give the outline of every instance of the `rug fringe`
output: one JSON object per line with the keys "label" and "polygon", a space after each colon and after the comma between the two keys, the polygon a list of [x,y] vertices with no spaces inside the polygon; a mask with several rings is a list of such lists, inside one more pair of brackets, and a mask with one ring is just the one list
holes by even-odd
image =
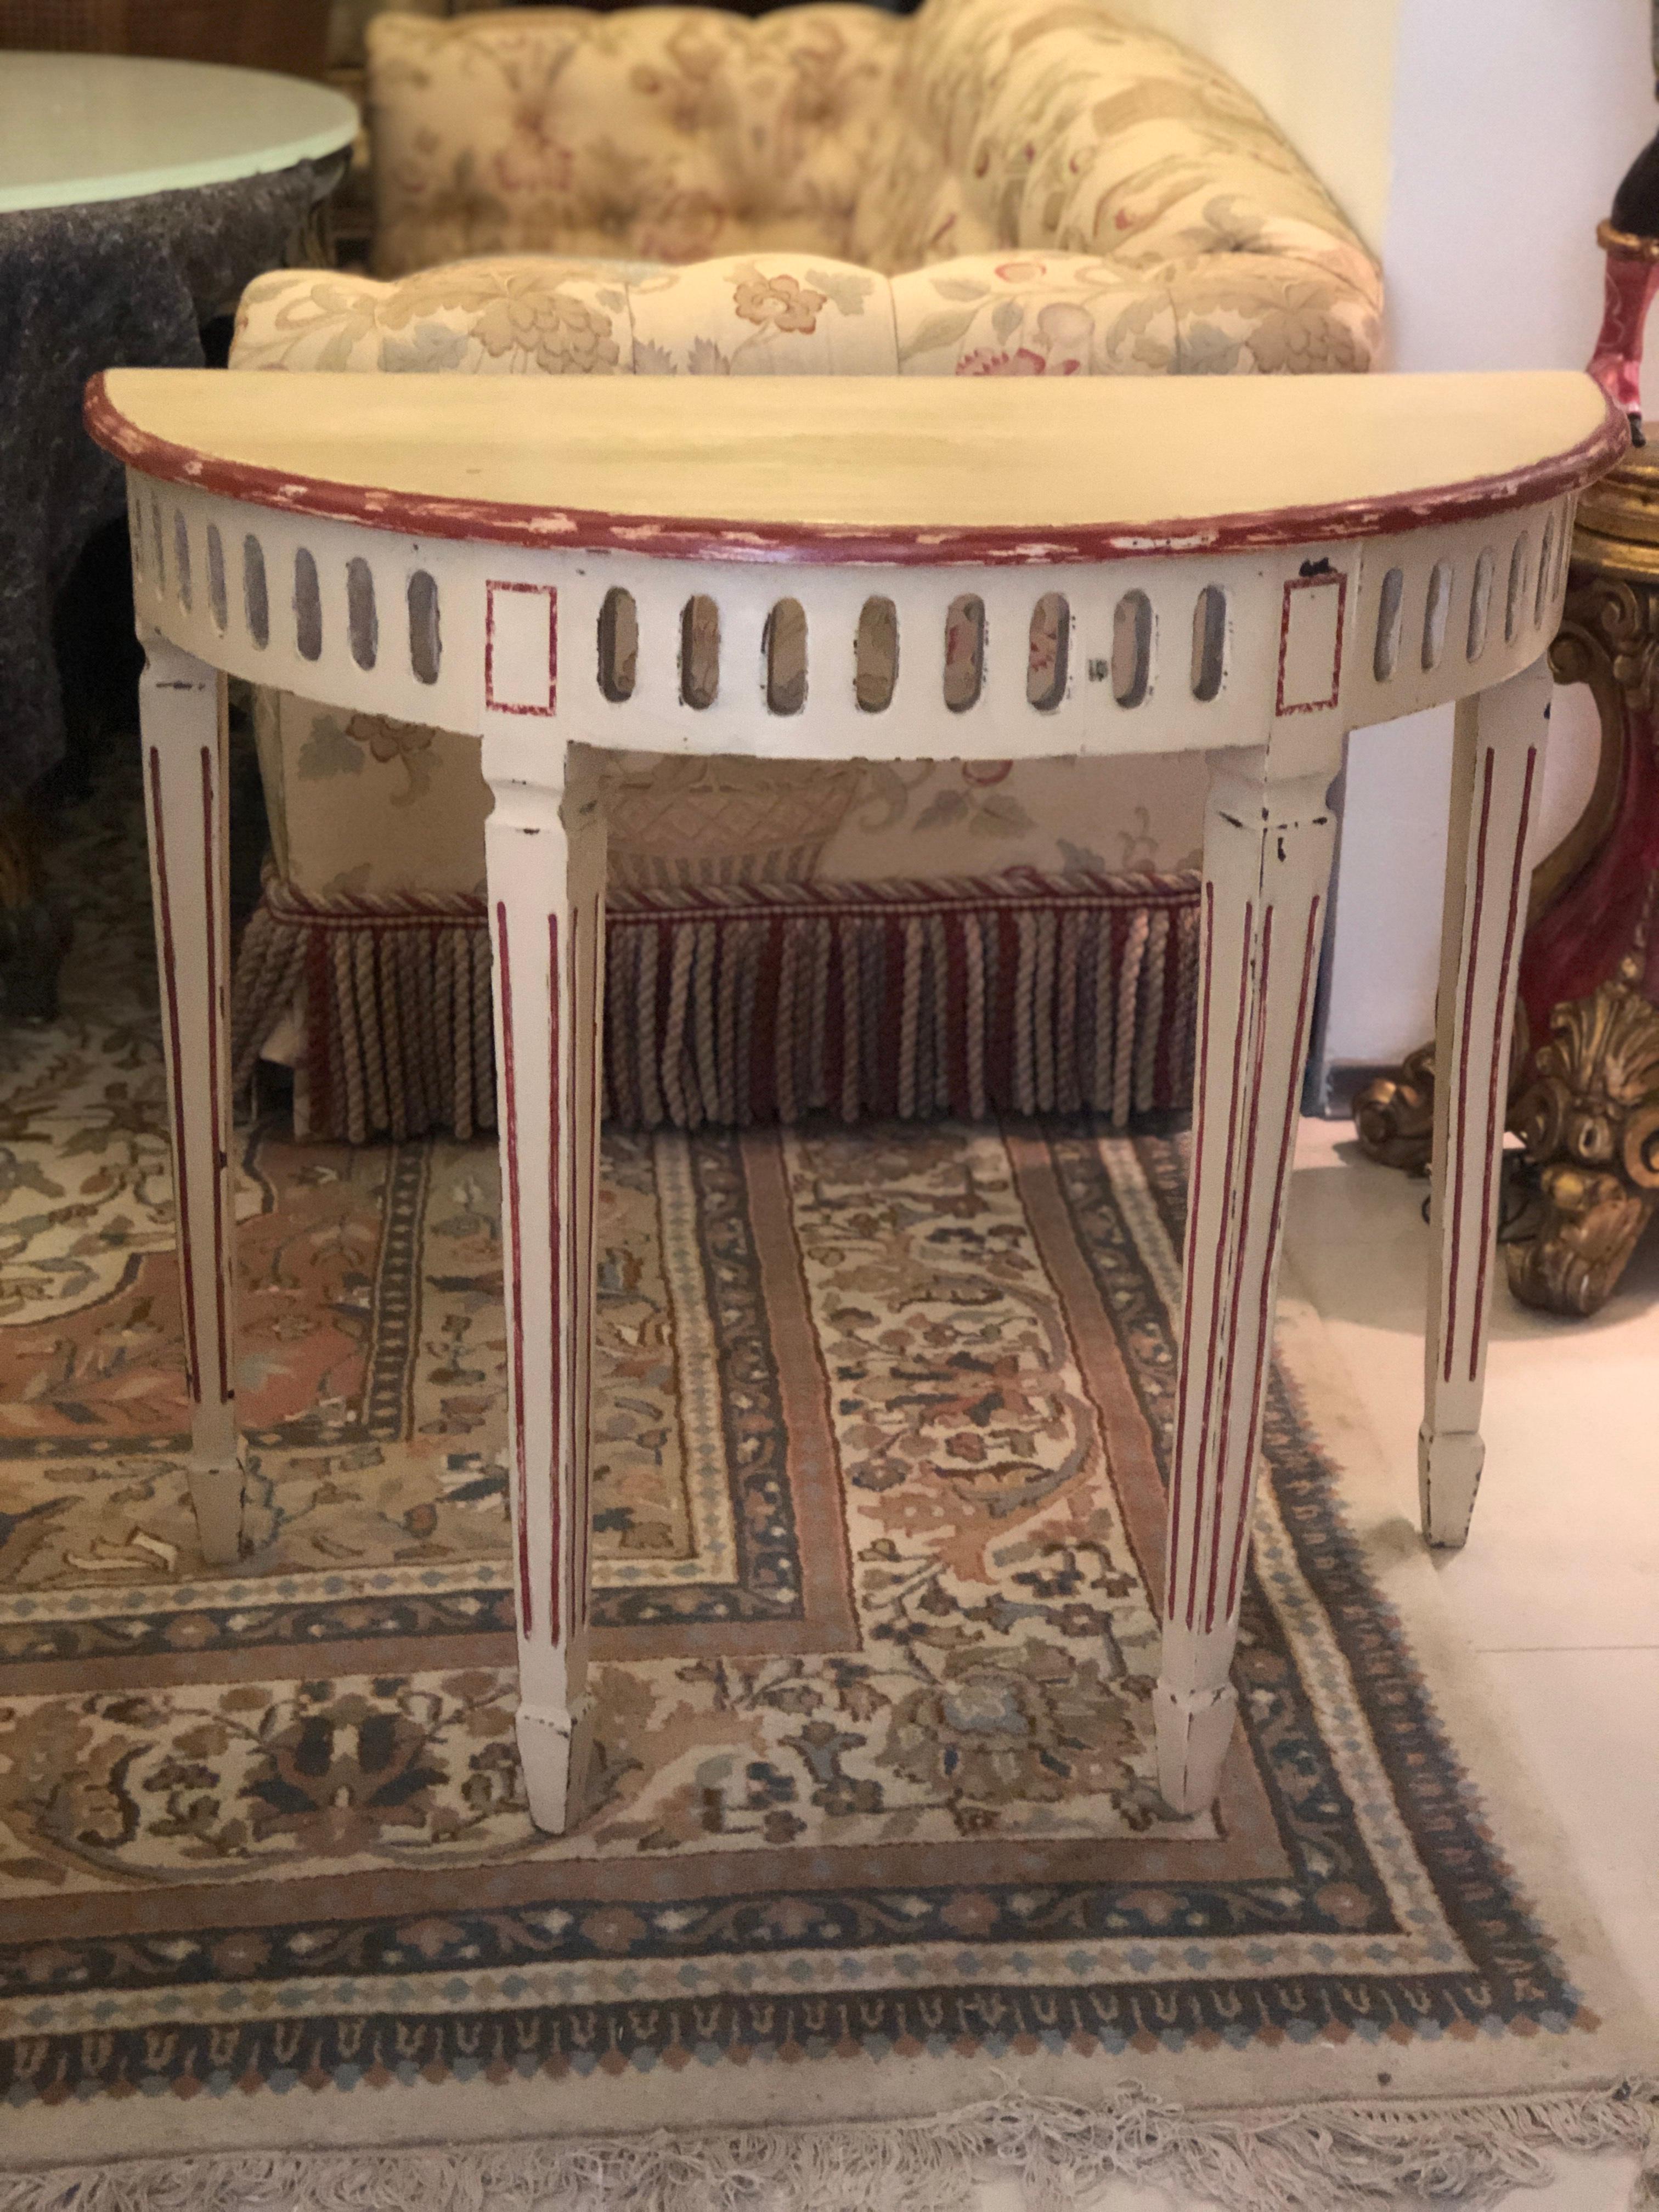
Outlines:
{"label": "rug fringe", "polygon": [[1626,2152],[1642,2160],[1633,2204],[1651,2203],[1659,2193],[1659,2079],[1513,2098],[1437,2102],[1312,2105],[1268,2111],[1190,2113],[1128,2085],[1100,2106],[1011,2095],[922,2120],[380,2150],[210,2154],[56,2168],[0,2181],[0,2212],[969,2212],[979,2181],[1018,2178],[1032,2212],[1071,2212],[1114,2178],[1173,2188],[1237,2212],[1332,2212],[1430,2198],[1474,2207],[1552,2179],[1551,2152]]}

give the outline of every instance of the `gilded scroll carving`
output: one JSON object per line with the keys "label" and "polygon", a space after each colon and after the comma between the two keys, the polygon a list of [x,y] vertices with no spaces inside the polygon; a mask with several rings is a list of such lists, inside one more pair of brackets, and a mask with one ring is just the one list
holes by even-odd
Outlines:
{"label": "gilded scroll carving", "polygon": [[[1659,770],[1659,483],[1641,464],[1627,483],[1621,470],[1586,497],[1562,626],[1550,650],[1558,683],[1588,684],[1596,702],[1602,740],[1595,789],[1578,822],[1534,872],[1522,993],[1546,1038],[1528,1066],[1523,1026],[1517,1036],[1508,1123],[1537,1170],[1540,1205],[1526,1236],[1504,1245],[1510,1285],[1522,1303],[1570,1315],[1590,1315],[1609,1297],[1659,1197],[1659,1012],[1643,994],[1654,880],[1653,798]],[[1432,1046],[1425,1045],[1359,1092],[1353,1110],[1360,1145],[1370,1158],[1417,1175],[1427,1172],[1434,1102]],[[1553,977],[1574,971],[1609,976],[1591,991],[1565,998],[1550,988]]]}

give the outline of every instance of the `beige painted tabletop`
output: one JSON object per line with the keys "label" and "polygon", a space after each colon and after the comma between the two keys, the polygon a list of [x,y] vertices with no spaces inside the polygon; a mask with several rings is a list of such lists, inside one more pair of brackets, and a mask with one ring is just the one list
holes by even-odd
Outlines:
{"label": "beige painted tabletop", "polygon": [[506,536],[543,544],[632,543],[643,551],[659,523],[706,525],[712,556],[856,557],[876,544],[913,561],[947,545],[953,558],[1088,559],[1385,533],[1550,497],[1595,478],[1624,447],[1625,426],[1588,375],[1552,372],[1415,376],[1002,380],[858,378],[709,380],[240,374],[124,368],[94,382],[87,414],[95,436],[141,471],[273,506],[455,536]]}

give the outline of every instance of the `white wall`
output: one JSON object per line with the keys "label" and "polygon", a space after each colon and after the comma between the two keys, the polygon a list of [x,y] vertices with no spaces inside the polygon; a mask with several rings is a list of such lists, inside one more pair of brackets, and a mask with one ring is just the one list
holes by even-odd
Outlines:
{"label": "white wall", "polygon": [[[1388,301],[1388,367],[1403,370],[1583,366],[1601,319],[1601,262],[1593,234],[1626,167],[1657,125],[1650,73],[1648,0],[1401,0],[1393,66],[1392,179],[1382,246]],[[1446,710],[1355,735],[1350,748],[1328,986],[1325,1067],[1393,1061],[1432,1030],[1452,715]],[[1541,853],[1570,825],[1594,781],[1595,726],[1587,692],[1558,695],[1538,849]]]}
{"label": "white wall", "polygon": [[[1119,0],[1119,11],[1206,53],[1255,97],[1279,125],[1374,251],[1381,248],[1389,204],[1396,23],[1403,0]],[[1465,4],[1465,0],[1443,0],[1447,8]]]}
{"label": "white wall", "polygon": [[[1131,13],[1212,55],[1263,102],[1382,259],[1388,301],[1386,367],[1404,370],[1583,366],[1599,325],[1602,266],[1593,234],[1626,167],[1657,125],[1649,58],[1649,0],[1127,0]],[[1389,1062],[1429,1036],[1432,1023],[1450,739],[1449,710],[1355,734],[1350,748],[1328,975],[1324,1066]],[[1594,776],[1595,722],[1583,690],[1557,695],[1541,838],[1547,844],[1570,823]]]}

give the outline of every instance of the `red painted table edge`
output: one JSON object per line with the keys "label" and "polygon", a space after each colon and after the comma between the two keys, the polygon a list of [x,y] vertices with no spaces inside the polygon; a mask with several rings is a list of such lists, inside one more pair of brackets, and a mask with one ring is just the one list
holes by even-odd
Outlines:
{"label": "red painted table edge", "polygon": [[1539,504],[1595,481],[1620,459],[1630,445],[1629,422],[1604,394],[1604,421],[1575,447],[1516,471],[1377,499],[1137,524],[1091,524],[1044,535],[1005,528],[738,523],[717,518],[629,515],[407,494],[300,476],[215,457],[142,430],[114,405],[101,372],[88,383],[84,410],[85,428],[98,444],[146,478],[176,483],[253,505],[418,537],[574,550],[604,550],[693,561],[932,567],[1093,564],[1147,557],[1174,557],[1394,535]]}

